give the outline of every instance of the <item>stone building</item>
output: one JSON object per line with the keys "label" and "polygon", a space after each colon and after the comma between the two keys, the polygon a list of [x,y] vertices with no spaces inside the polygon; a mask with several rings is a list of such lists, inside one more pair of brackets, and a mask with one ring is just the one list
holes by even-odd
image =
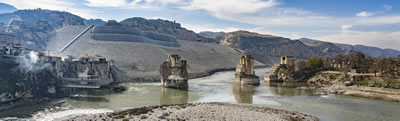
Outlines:
{"label": "stone building", "polygon": [[[73,87],[90,88],[99,88],[102,86],[106,86],[110,84],[113,80],[111,70],[111,65],[109,61],[108,62],[106,58],[99,56],[90,56],[86,55],[78,59],[75,59],[71,61],[64,61],[62,67],[62,78],[64,87],[68,87],[75,88]],[[64,59],[67,60],[69,59]]]}
{"label": "stone building", "polygon": [[260,84],[259,79],[259,77],[255,75],[254,68],[254,59],[252,56],[248,55],[241,55],[240,59],[240,63],[237,65],[235,75],[235,83],[239,84],[250,85],[258,85]]}
{"label": "stone building", "polygon": [[275,64],[275,65],[271,67],[270,71],[264,76],[264,81],[267,82],[280,82],[295,81],[289,75],[295,72],[300,71],[306,68],[306,62],[303,60],[298,60],[296,59],[292,56],[283,56],[282,55],[280,64]]}
{"label": "stone building", "polygon": [[160,67],[160,74],[161,82],[163,86],[168,88],[187,89],[188,87],[188,78],[187,65],[187,61],[185,60],[181,60],[181,57],[178,55],[169,55],[168,58],[168,60],[163,62]]}

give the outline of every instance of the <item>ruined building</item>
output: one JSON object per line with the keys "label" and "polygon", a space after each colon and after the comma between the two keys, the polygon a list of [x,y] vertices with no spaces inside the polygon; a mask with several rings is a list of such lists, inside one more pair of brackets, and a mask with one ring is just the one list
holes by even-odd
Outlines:
{"label": "ruined building", "polygon": [[188,79],[187,64],[186,60],[181,60],[181,59],[179,55],[169,55],[168,58],[168,60],[162,63],[160,67],[160,70],[161,82],[164,87],[182,89],[187,89],[188,87]]}
{"label": "ruined building", "polygon": [[241,55],[240,60],[240,64],[237,65],[235,75],[235,83],[239,84],[252,85],[258,85],[260,84],[259,79],[259,77],[255,75],[254,68],[254,59],[252,56],[248,55]]}
{"label": "ruined building", "polygon": [[267,82],[283,82],[294,81],[294,79],[290,76],[295,72],[300,71],[306,68],[306,62],[302,60],[297,60],[292,56],[283,56],[282,55],[280,64],[275,64],[275,65],[271,67],[270,71],[264,76],[264,81]]}
{"label": "ruined building", "polygon": [[86,55],[85,56],[78,59],[72,59],[74,60],[67,59],[63,62],[62,67],[62,76],[63,74],[62,78],[64,87],[75,88],[99,88],[102,86],[106,86],[110,84],[113,80],[111,70],[110,63],[106,58],[99,56],[94,56],[96,57]]}

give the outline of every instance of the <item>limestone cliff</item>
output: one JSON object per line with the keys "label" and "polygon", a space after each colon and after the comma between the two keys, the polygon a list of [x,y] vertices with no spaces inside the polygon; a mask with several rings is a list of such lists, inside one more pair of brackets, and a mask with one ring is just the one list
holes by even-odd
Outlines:
{"label": "limestone cliff", "polygon": [[26,47],[36,49],[43,49],[46,45],[46,43],[50,37],[54,34],[55,30],[47,21],[44,21],[40,20],[35,23],[29,23],[31,22],[13,20],[5,30],[11,35],[13,35],[12,38],[8,39],[7,42],[1,44],[9,44],[13,43],[16,44],[20,44]]}
{"label": "limestone cliff", "polygon": [[255,59],[266,64],[271,64],[278,63],[279,57],[285,55],[289,55],[296,56],[296,58],[308,58],[313,56],[322,55],[322,51],[312,47],[303,44],[302,42],[298,41],[291,40],[288,38],[279,37],[270,35],[266,35],[255,33],[244,31],[238,31],[234,32],[226,33],[224,37],[219,44],[226,46],[242,50],[247,54],[253,55]]}
{"label": "limestone cliff", "polygon": [[12,13],[10,13],[0,14],[0,23],[2,23],[7,24],[13,20],[23,21],[32,23],[36,23],[38,21],[44,21],[42,20],[48,21],[48,22],[51,26],[55,28],[59,28],[65,25],[83,25],[84,23],[84,19],[76,15],[66,12],[49,10],[35,9],[30,9],[26,10],[19,10]]}
{"label": "limestone cliff", "polygon": [[[334,48],[335,51],[339,52],[341,51],[337,49],[341,49],[344,53],[358,52],[361,52],[369,56],[374,57],[382,57],[380,56],[387,57],[394,57],[400,55],[400,51],[392,49],[384,49],[375,47],[360,45],[353,45],[345,44],[333,43],[316,40],[305,38],[300,38],[302,39],[297,39],[307,45],[308,45],[312,46],[316,44],[325,45],[329,45],[329,47],[327,46],[325,46],[325,48],[329,48],[331,51]],[[334,47],[335,46],[337,47]]]}
{"label": "limestone cliff", "polygon": [[181,26],[180,24],[175,22],[176,21],[171,21],[159,19],[146,19],[138,17],[132,17],[134,18],[129,18],[124,20],[120,22],[121,24],[130,26],[146,31],[150,31],[162,33],[172,35],[176,37],[177,39],[184,40],[195,41],[199,41],[200,39],[196,33],[190,30],[188,30],[182,27]]}

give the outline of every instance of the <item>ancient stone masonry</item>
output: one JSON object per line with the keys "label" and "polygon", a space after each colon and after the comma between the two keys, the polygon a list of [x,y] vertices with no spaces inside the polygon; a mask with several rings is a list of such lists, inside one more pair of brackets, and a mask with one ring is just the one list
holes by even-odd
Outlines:
{"label": "ancient stone masonry", "polygon": [[281,59],[281,63],[279,64],[275,64],[275,65],[271,67],[270,71],[264,76],[264,81],[267,82],[282,82],[293,81],[293,80],[290,75],[291,74],[294,72],[300,71],[306,68],[306,62],[301,60],[297,60],[292,56],[282,56]]}
{"label": "ancient stone masonry", "polygon": [[64,59],[63,65],[62,66],[63,70],[63,74],[62,78],[64,87],[77,88],[99,88],[102,86],[106,86],[110,84],[113,80],[110,65],[111,67],[109,60],[108,62],[106,58],[99,56],[94,56],[96,57],[86,55],[78,59]]}
{"label": "ancient stone masonry", "polygon": [[187,65],[187,61],[185,60],[181,60],[180,56],[178,55],[169,55],[168,58],[168,60],[162,63],[160,67],[160,70],[161,82],[163,86],[168,88],[187,89],[188,87],[188,78]]}
{"label": "ancient stone masonry", "polygon": [[254,59],[252,56],[248,55],[241,55],[240,60],[240,64],[237,65],[235,75],[235,83],[239,84],[248,85],[258,85],[260,84],[259,79],[259,77],[255,75],[254,68]]}
{"label": "ancient stone masonry", "polygon": [[113,80],[110,66],[111,66],[110,62],[105,58],[100,56],[90,57],[92,56],[85,56],[78,59],[66,58],[55,56],[50,56],[48,52],[38,52],[21,46],[3,45],[0,48],[0,81],[2,89],[0,89],[0,102],[11,101],[22,98],[32,98],[39,99],[45,97],[57,97],[67,93],[69,89],[82,88],[98,88],[109,85]]}
{"label": "ancient stone masonry", "polygon": [[[0,81],[2,89],[0,90],[0,102],[12,101],[23,98],[32,98],[39,99],[45,97],[52,97],[56,96],[58,87],[57,83],[59,80],[60,75],[60,71],[61,57],[49,56],[45,56],[45,53],[33,51],[30,49],[20,46],[4,45],[0,47]],[[8,95],[8,98],[4,99],[1,95]]]}

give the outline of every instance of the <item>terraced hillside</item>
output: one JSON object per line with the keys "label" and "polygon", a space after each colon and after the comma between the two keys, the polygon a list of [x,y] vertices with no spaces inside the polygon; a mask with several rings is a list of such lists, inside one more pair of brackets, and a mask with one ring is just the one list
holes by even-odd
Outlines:
{"label": "terraced hillside", "polygon": [[[189,65],[188,70],[191,76],[200,76],[208,73],[209,72],[221,69],[233,69],[239,62],[240,53],[231,48],[222,46],[217,44],[212,44],[181,40],[177,40],[180,46],[178,47],[171,47],[140,42],[120,41],[114,41],[94,40],[91,36],[91,30],[83,35],[73,44],[63,52],[58,54],[65,55],[70,55],[76,57],[82,56],[86,54],[93,55],[101,55],[111,60],[113,65],[115,66],[114,71],[116,74],[117,81],[127,81],[150,80],[159,80],[159,69],[161,62],[167,59],[168,54],[177,54],[181,55],[183,59],[187,60]],[[85,26],[69,26],[57,30],[57,33],[49,42],[48,50],[53,51],[58,50],[71,39],[85,29]],[[256,65],[262,65],[262,64],[256,61]]]}

